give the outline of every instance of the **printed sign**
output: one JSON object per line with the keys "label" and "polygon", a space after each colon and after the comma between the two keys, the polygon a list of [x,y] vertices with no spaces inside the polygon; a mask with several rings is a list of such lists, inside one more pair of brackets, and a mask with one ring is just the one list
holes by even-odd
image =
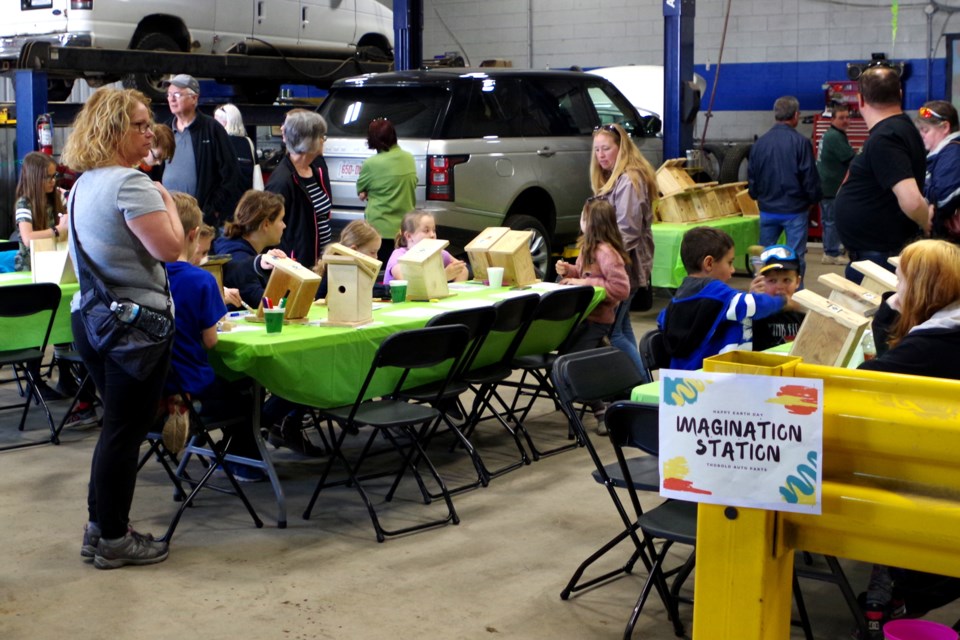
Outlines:
{"label": "printed sign", "polygon": [[661,496],[696,502],[815,514],[821,513],[823,394],[823,380],[692,371],[664,370],[661,374],[660,433]]}

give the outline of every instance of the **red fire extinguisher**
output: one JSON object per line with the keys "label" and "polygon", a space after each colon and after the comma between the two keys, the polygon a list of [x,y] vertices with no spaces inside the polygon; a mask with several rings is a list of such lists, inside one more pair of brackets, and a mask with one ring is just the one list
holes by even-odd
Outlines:
{"label": "red fire extinguisher", "polygon": [[53,124],[51,114],[41,114],[37,119],[37,134],[39,151],[49,155],[53,155]]}

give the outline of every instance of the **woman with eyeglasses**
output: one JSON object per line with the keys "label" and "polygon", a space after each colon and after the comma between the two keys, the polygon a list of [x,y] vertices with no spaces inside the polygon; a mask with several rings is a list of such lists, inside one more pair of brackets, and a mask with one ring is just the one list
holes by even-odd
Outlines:
{"label": "woman with eyeglasses", "polygon": [[57,184],[59,175],[55,161],[48,155],[37,152],[30,152],[24,158],[16,191],[15,218],[20,244],[19,251],[15,259],[15,269],[19,271],[30,270],[31,266],[30,249],[30,241],[42,239],[65,240],[68,227],[66,218],[62,216],[65,209]]}
{"label": "woman with eyeglasses", "polygon": [[919,110],[916,123],[928,153],[924,193],[930,208],[931,222],[931,236],[960,243],[960,216],[958,212],[960,205],[960,132],[957,110],[950,102],[936,100],[925,103]]}
{"label": "woman with eyeglasses", "polygon": [[102,430],[93,455],[88,492],[88,522],[84,529],[81,556],[102,569],[162,562],[168,555],[168,543],[134,531],[129,515],[135,489],[139,448],[154,421],[167,372],[173,335],[136,354],[150,354],[150,361],[131,371],[114,346],[103,345],[99,351],[91,345],[79,307],[81,296],[97,290],[96,279],[117,298],[139,305],[141,315],[170,317],[171,302],[164,263],[177,260],[185,239],[175,203],[166,189],[135,168],[153,144],[153,119],[148,98],[138,91],[102,88],[93,93],[77,115],[62,155],[63,163],[82,174],[73,187],[67,203],[71,220],[70,253],[80,279],[80,290],[73,300],[71,321],[74,343],[93,379],[103,403]]}
{"label": "woman with eyeglasses", "polygon": [[630,295],[618,306],[610,338],[612,345],[630,355],[641,373],[645,371],[639,352],[629,313],[635,296],[641,295],[645,297],[644,307],[649,308],[652,302],[651,274],[654,252],[652,229],[653,215],[653,204],[657,191],[654,169],[644,157],[621,125],[609,124],[595,130],[593,136],[593,151],[590,169],[590,179],[594,195],[610,202],[616,210],[618,225],[628,259],[627,269],[630,280]]}

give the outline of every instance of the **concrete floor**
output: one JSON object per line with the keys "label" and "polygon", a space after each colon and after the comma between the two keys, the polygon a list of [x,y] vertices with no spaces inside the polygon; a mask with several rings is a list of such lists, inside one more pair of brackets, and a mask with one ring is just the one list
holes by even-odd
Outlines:
{"label": "concrete floor", "polygon": [[[214,638],[358,639],[375,638],[619,638],[646,574],[642,570],[564,601],[558,595],[579,562],[619,530],[620,523],[605,490],[591,479],[592,465],[584,449],[565,452],[492,480],[491,486],[454,497],[462,523],[378,543],[356,492],[342,487],[323,492],[310,521],[300,519],[323,460],[305,459],[279,449],[274,458],[289,500],[289,527],[276,529],[275,504],[267,484],[248,485],[248,491],[266,526],[256,530],[237,499],[206,491],[186,514],[177,531],[166,563],[101,572],[79,559],[89,461],[99,430],[65,432],[62,444],[0,453],[0,515],[8,551],[0,562],[0,638]],[[175,510],[168,479],[154,461],[141,472],[132,513],[137,530],[161,534]],[[803,583],[817,639],[847,639],[853,623],[834,586],[817,582]],[[423,506],[409,489],[381,510],[389,525],[406,522],[439,510],[439,505]],[[633,637],[657,640],[675,637],[657,598],[649,601]],[[528,426],[543,444],[564,442],[566,425],[545,403]],[[511,452],[512,444],[490,425],[479,447],[493,466]],[[632,315],[638,336],[651,326],[667,298],[662,296],[651,311]],[[462,459],[439,456],[444,474],[454,483],[467,472]],[[17,438],[12,411],[0,417],[0,443]],[[855,591],[865,586],[865,566],[844,561]],[[960,614],[956,604],[929,617],[951,625]],[[808,283],[824,270],[816,252],[811,257]],[[624,562],[628,548],[610,554],[608,568]],[[692,608],[683,606],[681,614],[690,634]],[[613,459],[608,444],[597,437],[600,454]],[[386,486],[373,483],[374,498],[382,498]],[[0,400],[12,397],[12,385],[3,385]],[[58,401],[53,410],[58,419],[67,407]],[[653,507],[659,498],[647,495],[643,504]],[[34,410],[31,432],[42,427]],[[745,287],[750,280],[738,276],[732,284]]]}

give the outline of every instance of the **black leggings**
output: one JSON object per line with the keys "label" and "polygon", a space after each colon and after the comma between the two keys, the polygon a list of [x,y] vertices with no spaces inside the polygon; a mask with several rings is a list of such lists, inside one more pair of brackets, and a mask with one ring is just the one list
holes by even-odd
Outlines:
{"label": "black leggings", "polygon": [[169,363],[169,353],[144,380],[137,380],[126,373],[109,359],[101,358],[89,344],[79,313],[72,313],[71,321],[75,345],[92,377],[103,403],[102,430],[94,451],[88,490],[88,508],[90,521],[99,524],[103,538],[112,539],[124,536],[129,525],[129,513],[134,494],[140,446],[155,419]]}

